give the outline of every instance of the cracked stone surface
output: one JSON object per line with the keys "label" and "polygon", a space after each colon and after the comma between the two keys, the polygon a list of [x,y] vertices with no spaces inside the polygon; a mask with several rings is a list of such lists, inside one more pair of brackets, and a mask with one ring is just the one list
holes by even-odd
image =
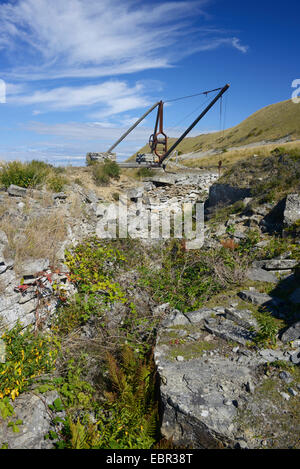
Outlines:
{"label": "cracked stone surface", "polygon": [[[55,399],[59,397],[57,391],[50,391],[40,396],[30,392],[20,395],[13,405],[15,413],[16,414],[0,425],[0,447],[4,444],[8,444],[8,449],[49,449],[53,447],[53,443],[49,440],[45,440],[44,436],[48,433],[51,428],[52,415],[48,407]],[[6,425],[10,420],[14,421],[18,420],[22,420],[22,424],[18,425],[19,433],[14,433],[12,429]]]}
{"label": "cracked stone surface", "polygon": [[[171,438],[175,445],[196,448],[238,448],[243,441],[244,447],[254,448],[261,445],[261,440],[248,431],[247,420],[243,413],[249,408],[251,415],[264,415],[270,425],[275,414],[281,415],[282,395],[285,391],[282,387],[283,380],[277,371],[278,389],[273,391],[270,400],[265,399],[266,395],[261,390],[268,380],[263,371],[264,365],[279,361],[288,362],[300,361],[299,352],[284,346],[281,350],[247,348],[247,342],[254,338],[256,322],[249,310],[237,310],[233,308],[216,307],[212,309],[207,308],[194,312],[183,314],[177,311],[171,311],[160,328],[154,352],[154,357],[160,378],[160,390],[163,409],[161,433],[167,438]],[[195,320],[186,322],[186,317]],[[284,438],[290,438],[283,431]],[[294,396],[290,395],[292,400],[298,398]],[[216,317],[210,317],[213,312]]]}

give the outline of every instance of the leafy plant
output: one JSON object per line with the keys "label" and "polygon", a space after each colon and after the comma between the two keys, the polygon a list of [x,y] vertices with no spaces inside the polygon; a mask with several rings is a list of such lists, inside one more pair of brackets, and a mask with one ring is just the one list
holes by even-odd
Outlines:
{"label": "leafy plant", "polygon": [[73,249],[66,252],[66,264],[70,269],[69,280],[76,285],[78,292],[64,305],[59,310],[57,316],[56,324],[60,332],[64,334],[69,332],[76,327],[84,323],[93,315],[99,317],[105,306],[115,302],[126,303],[127,300],[119,285],[113,278],[114,274],[120,266],[124,264],[126,260],[119,250],[108,245],[95,237],[91,237],[80,244]]}
{"label": "leafy plant", "polygon": [[1,337],[6,346],[6,363],[0,363],[0,400],[9,397],[13,400],[22,392],[27,389],[36,377],[42,374],[51,372],[54,367],[58,351],[58,343],[54,337],[35,335],[29,328],[24,329],[20,322],[9,331],[6,331]]}
{"label": "leafy plant", "polygon": [[260,251],[259,255],[260,259],[262,257],[265,259],[271,259],[280,256],[280,255],[289,251],[291,252],[291,257],[300,258],[300,247],[296,244],[292,244],[290,239],[272,236],[268,244]]}
{"label": "leafy plant", "polygon": [[[122,350],[119,361],[111,354],[107,355],[108,376],[107,381],[107,389],[100,403],[96,401],[94,388],[81,377],[83,371],[84,357],[80,358],[81,366],[73,360],[69,361],[67,367],[67,372],[63,377],[54,379],[54,383],[59,391],[61,398],[56,400],[50,408],[54,411],[66,410],[66,418],[58,421],[63,424],[62,429],[48,434],[48,438],[58,440],[55,444],[57,448],[88,449],[143,449],[150,448],[159,436],[158,427],[158,411],[155,390],[155,367],[152,355],[141,359],[131,347],[125,346]],[[95,416],[92,422],[91,418],[91,412]]]}
{"label": "leafy plant", "polygon": [[248,230],[246,234],[246,238],[242,239],[240,243],[239,244],[238,249],[240,253],[249,254],[250,254],[254,246],[259,242],[260,236],[259,232],[254,230]]}
{"label": "leafy plant", "polygon": [[4,398],[0,400],[0,414],[2,419],[4,420],[8,417],[14,415],[14,409],[10,402],[10,401],[9,397],[4,397]]}
{"label": "leafy plant", "polygon": [[226,232],[232,234],[236,233],[235,232],[235,226],[233,225],[228,225],[226,229]]}
{"label": "leafy plant", "polygon": [[19,419],[15,420],[17,421],[10,421],[7,426],[12,428],[12,429],[14,433],[18,433],[20,432],[19,425],[22,425],[23,423],[23,421]]}
{"label": "leafy plant", "polygon": [[139,168],[136,173],[139,178],[144,178],[153,176],[153,170],[150,168]]}
{"label": "leafy plant", "polygon": [[184,246],[176,240],[173,240],[165,250],[163,257],[161,269],[154,271],[145,267],[140,268],[141,274],[140,285],[149,288],[155,300],[159,303],[169,302],[175,308],[184,312],[199,308],[214,295],[229,286],[239,284],[243,277],[243,266],[246,262],[240,254],[234,250],[221,247],[217,250],[199,251],[185,251]]}
{"label": "leafy plant", "polygon": [[259,329],[259,330],[254,340],[255,343],[266,346],[270,345],[275,347],[277,335],[280,328],[281,322],[277,320],[272,316],[271,312],[264,308],[263,307],[261,311],[256,313],[256,317]]}
{"label": "leafy plant", "polygon": [[77,362],[73,359],[68,360],[63,373],[62,377],[54,378],[53,382],[59,392],[61,399],[57,399],[53,404],[53,408],[57,413],[66,408],[69,412],[80,409],[90,410],[93,406],[93,396],[95,393],[95,389],[86,381],[81,377],[85,366],[87,366],[87,357],[85,354],[81,354],[77,361]]}
{"label": "leafy plant", "polygon": [[3,164],[0,170],[0,182],[7,188],[12,184],[22,187],[26,188],[30,187],[34,187],[44,182],[47,176],[51,170],[51,167],[45,163],[41,161],[37,161],[33,160],[32,162],[24,163],[18,161],[14,161]]}

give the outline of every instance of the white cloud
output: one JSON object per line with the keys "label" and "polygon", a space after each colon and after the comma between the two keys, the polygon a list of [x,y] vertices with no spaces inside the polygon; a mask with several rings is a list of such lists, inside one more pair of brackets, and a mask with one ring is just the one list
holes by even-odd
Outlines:
{"label": "white cloud", "polygon": [[[144,85],[140,82],[131,87],[126,82],[118,80],[111,80],[100,84],[77,87],[59,87],[48,90],[39,90],[29,94],[20,94],[12,95],[9,102],[13,104],[30,105],[41,105],[51,109],[60,110],[66,110],[83,106],[88,107],[96,105],[101,106],[101,111],[94,111],[90,116],[94,118],[101,118],[133,109],[147,106],[149,101],[144,95]],[[36,115],[41,109],[33,111]]]}
{"label": "white cloud", "polygon": [[6,84],[6,88],[7,94],[8,95],[12,96],[17,95],[26,91],[26,89],[25,85],[21,84],[15,84],[7,82]]}
{"label": "white cloud", "polygon": [[[79,123],[71,122],[63,124],[49,124],[38,122],[32,122],[22,126],[22,130],[28,130],[38,135],[43,136],[41,141],[33,141],[12,148],[5,145],[0,145],[0,159],[11,160],[15,159],[24,160],[40,159],[53,164],[72,164],[85,165],[85,156],[88,151],[105,151],[127,130],[127,126],[121,127],[113,126],[107,122],[101,122]],[[118,161],[122,161],[132,155],[143,146],[147,143],[150,135],[153,131],[153,128],[139,126],[115,149]],[[185,129],[181,128],[166,129],[167,134],[171,136],[180,136]],[[200,131],[195,129],[188,135],[191,136],[199,135]]]}
{"label": "white cloud", "polygon": [[244,53],[246,53],[247,52],[249,48],[248,46],[244,46],[241,44],[239,39],[235,37],[233,38],[232,39],[232,43],[233,47],[234,47]]}
{"label": "white cloud", "polygon": [[[12,3],[1,3],[0,14],[0,49],[8,52],[11,69],[6,71],[12,76],[27,80],[72,77],[94,77],[118,75],[126,73],[133,73],[149,69],[169,67],[181,57],[193,52],[195,42],[206,49],[210,43],[216,46],[216,39],[222,31],[208,28],[206,23],[201,27],[191,29],[192,20],[201,17],[207,17],[201,8],[210,2],[206,0],[176,1],[167,1],[159,3],[147,3],[136,0],[45,0],[16,0]],[[228,44],[244,52],[237,38],[227,40]]]}
{"label": "white cloud", "polygon": [[[128,129],[124,127],[111,126],[113,125],[106,123],[103,124],[98,122],[84,123],[76,123],[74,122],[62,124],[46,124],[39,122],[32,122],[25,125],[24,128],[41,135],[50,135],[67,139],[85,140],[86,141],[92,140],[107,141],[112,142],[118,139],[123,132]],[[137,141],[143,143],[147,141],[152,130],[141,126],[136,128],[126,139],[126,141]]]}
{"label": "white cloud", "polygon": [[[155,5],[151,4],[146,5],[136,0],[123,1],[117,0],[50,0],[18,0],[12,4],[6,3],[1,5],[0,16],[1,31],[0,36],[0,44],[11,52],[15,49],[24,50],[27,56],[31,54],[31,68],[38,71],[38,75],[46,77],[48,72],[53,76],[81,76],[99,74],[103,66],[102,74],[111,73],[114,68],[117,74],[120,67],[125,73],[151,68],[167,66],[167,58],[160,55],[160,51],[165,49],[176,41],[183,28],[183,20],[201,12],[199,6],[204,2],[186,1],[167,2]],[[17,63],[22,74],[22,62]],[[29,68],[23,66],[23,71]],[[18,54],[19,59],[22,55]]]}
{"label": "white cloud", "polygon": [[[107,141],[112,143],[120,137],[128,128],[128,126],[119,127],[105,122],[76,123],[72,122],[61,124],[46,124],[39,122],[32,122],[23,126],[27,130],[29,130],[41,135],[49,135],[59,137],[63,137],[65,140],[70,139],[89,141],[93,140],[102,142]],[[148,142],[149,137],[153,132],[153,128],[148,127],[138,126],[126,138],[125,142],[135,142],[141,146]],[[175,137],[181,135],[185,129],[180,127],[166,128],[165,131],[169,136]],[[189,136],[199,135],[202,132],[198,129],[196,129],[190,133]]]}

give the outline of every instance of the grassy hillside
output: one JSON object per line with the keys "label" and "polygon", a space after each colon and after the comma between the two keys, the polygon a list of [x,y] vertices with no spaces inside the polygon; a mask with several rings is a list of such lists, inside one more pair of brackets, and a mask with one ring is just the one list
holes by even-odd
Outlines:
{"label": "grassy hillside", "polygon": [[[181,153],[188,153],[198,151],[204,151],[212,149],[226,149],[235,146],[241,146],[257,142],[264,140],[269,141],[277,140],[283,137],[289,136],[293,139],[300,139],[300,107],[295,104],[290,100],[285,101],[273,104],[259,110],[236,126],[228,129],[224,131],[200,135],[195,137],[186,137],[177,148]],[[169,147],[175,142],[175,138],[169,138]],[[150,150],[148,145],[139,150],[143,152]]]}
{"label": "grassy hillside", "polygon": [[293,142],[283,143],[279,145],[277,143],[260,145],[255,147],[236,149],[227,151],[222,154],[218,153],[206,156],[197,156],[186,159],[182,163],[189,168],[209,169],[213,170],[218,168],[218,162],[222,159],[222,171],[231,167],[239,161],[254,157],[266,157],[270,155],[272,151],[277,148],[288,153],[292,151],[300,151],[300,144],[299,141]]}
{"label": "grassy hillside", "polygon": [[238,161],[222,175],[218,182],[224,184],[229,184],[236,187],[250,187],[253,196],[257,196],[265,202],[270,202],[277,201],[284,198],[288,193],[298,193],[300,190],[300,148],[288,148],[280,147],[275,149],[266,156],[262,155],[254,155],[241,161]]}

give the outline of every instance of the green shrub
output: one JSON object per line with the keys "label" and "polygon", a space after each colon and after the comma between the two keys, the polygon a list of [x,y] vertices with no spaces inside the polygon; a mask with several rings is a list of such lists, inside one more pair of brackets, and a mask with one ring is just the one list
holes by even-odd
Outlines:
{"label": "green shrub", "polygon": [[120,175],[120,168],[116,162],[109,160],[107,160],[103,163],[99,163],[92,165],[92,174],[95,181],[97,185],[105,185],[109,183],[110,179],[119,179]]}
{"label": "green shrub", "polygon": [[51,167],[47,164],[43,162],[34,160],[28,163],[23,163],[18,161],[14,161],[6,163],[1,167],[0,174],[0,182],[7,188],[12,184],[22,187],[26,188],[31,187],[35,187],[40,184],[44,182],[47,176],[51,172]]}
{"label": "green shrub", "polygon": [[24,330],[23,326],[19,323],[12,329],[2,334],[1,338],[4,342],[6,347],[6,361],[0,364],[0,401],[6,396],[13,400],[22,392],[27,389],[36,377],[42,374],[51,372],[54,366],[58,351],[55,345],[54,339],[46,336],[36,335],[28,328]]}
{"label": "green shrub", "polygon": [[97,164],[92,166],[92,172],[93,178],[97,186],[107,185],[109,183],[110,179],[110,177],[106,174],[104,173],[103,168],[101,165]]}
{"label": "green shrub", "polygon": [[108,304],[118,301],[124,303],[126,299],[119,285],[114,281],[113,276],[118,267],[124,263],[125,259],[118,250],[105,245],[102,241],[95,238],[90,238],[77,246],[72,250],[66,252],[66,264],[70,270],[69,279],[76,285],[78,292],[74,297],[59,310],[56,323],[57,329],[59,333],[66,334],[78,326],[84,323],[93,315],[100,317],[102,311],[101,307]]}
{"label": "green shrub", "polygon": [[[101,403],[95,402],[93,389],[81,379],[81,370],[74,363],[68,365],[68,374],[62,381],[59,390],[63,400],[57,402],[58,411],[64,406],[67,412],[67,417],[63,422],[63,429],[55,433],[50,433],[49,438],[58,438],[57,448],[82,449],[148,449],[152,447],[159,435],[159,427],[158,406],[155,393],[155,378],[156,372],[153,357],[149,357],[141,360],[129,346],[123,348],[119,362],[109,353],[107,357],[108,371],[107,388]],[[92,423],[89,415],[92,407],[97,421]],[[52,406],[54,411],[56,406]]]}
{"label": "green shrub", "polygon": [[248,230],[246,233],[246,237],[240,241],[238,249],[240,253],[245,253],[250,254],[254,246],[258,243],[260,239],[260,235],[258,231],[254,230]]}
{"label": "green shrub", "polygon": [[257,257],[259,259],[271,259],[275,258],[288,251],[292,252],[291,253],[291,258],[300,259],[300,247],[296,244],[292,244],[290,239],[286,239],[279,237],[272,237],[269,242],[268,245],[263,248],[258,252]]}
{"label": "green shrub", "polygon": [[47,188],[52,191],[55,192],[60,192],[62,191],[64,186],[67,182],[67,179],[64,177],[60,175],[56,175],[47,179]]}
{"label": "green shrub", "polygon": [[150,168],[139,168],[137,172],[137,176],[141,178],[146,177],[152,177],[153,175],[153,170]]}
{"label": "green shrub", "polygon": [[257,321],[259,330],[254,340],[254,342],[261,346],[276,346],[276,338],[278,333],[280,329],[283,325],[282,321],[279,320],[273,317],[270,311],[263,307],[262,307],[260,311],[255,314]]}
{"label": "green shrub", "polygon": [[232,286],[240,284],[244,277],[245,260],[241,253],[221,246],[220,249],[210,250],[205,252],[200,250],[186,251],[183,245],[175,239],[170,244],[165,250],[165,254],[162,261],[162,268],[153,272],[153,270],[145,267],[140,268],[141,272],[140,283],[141,285],[149,288],[154,299],[159,303],[169,302],[175,308],[181,311],[186,312],[200,308],[208,300],[221,291]]}

